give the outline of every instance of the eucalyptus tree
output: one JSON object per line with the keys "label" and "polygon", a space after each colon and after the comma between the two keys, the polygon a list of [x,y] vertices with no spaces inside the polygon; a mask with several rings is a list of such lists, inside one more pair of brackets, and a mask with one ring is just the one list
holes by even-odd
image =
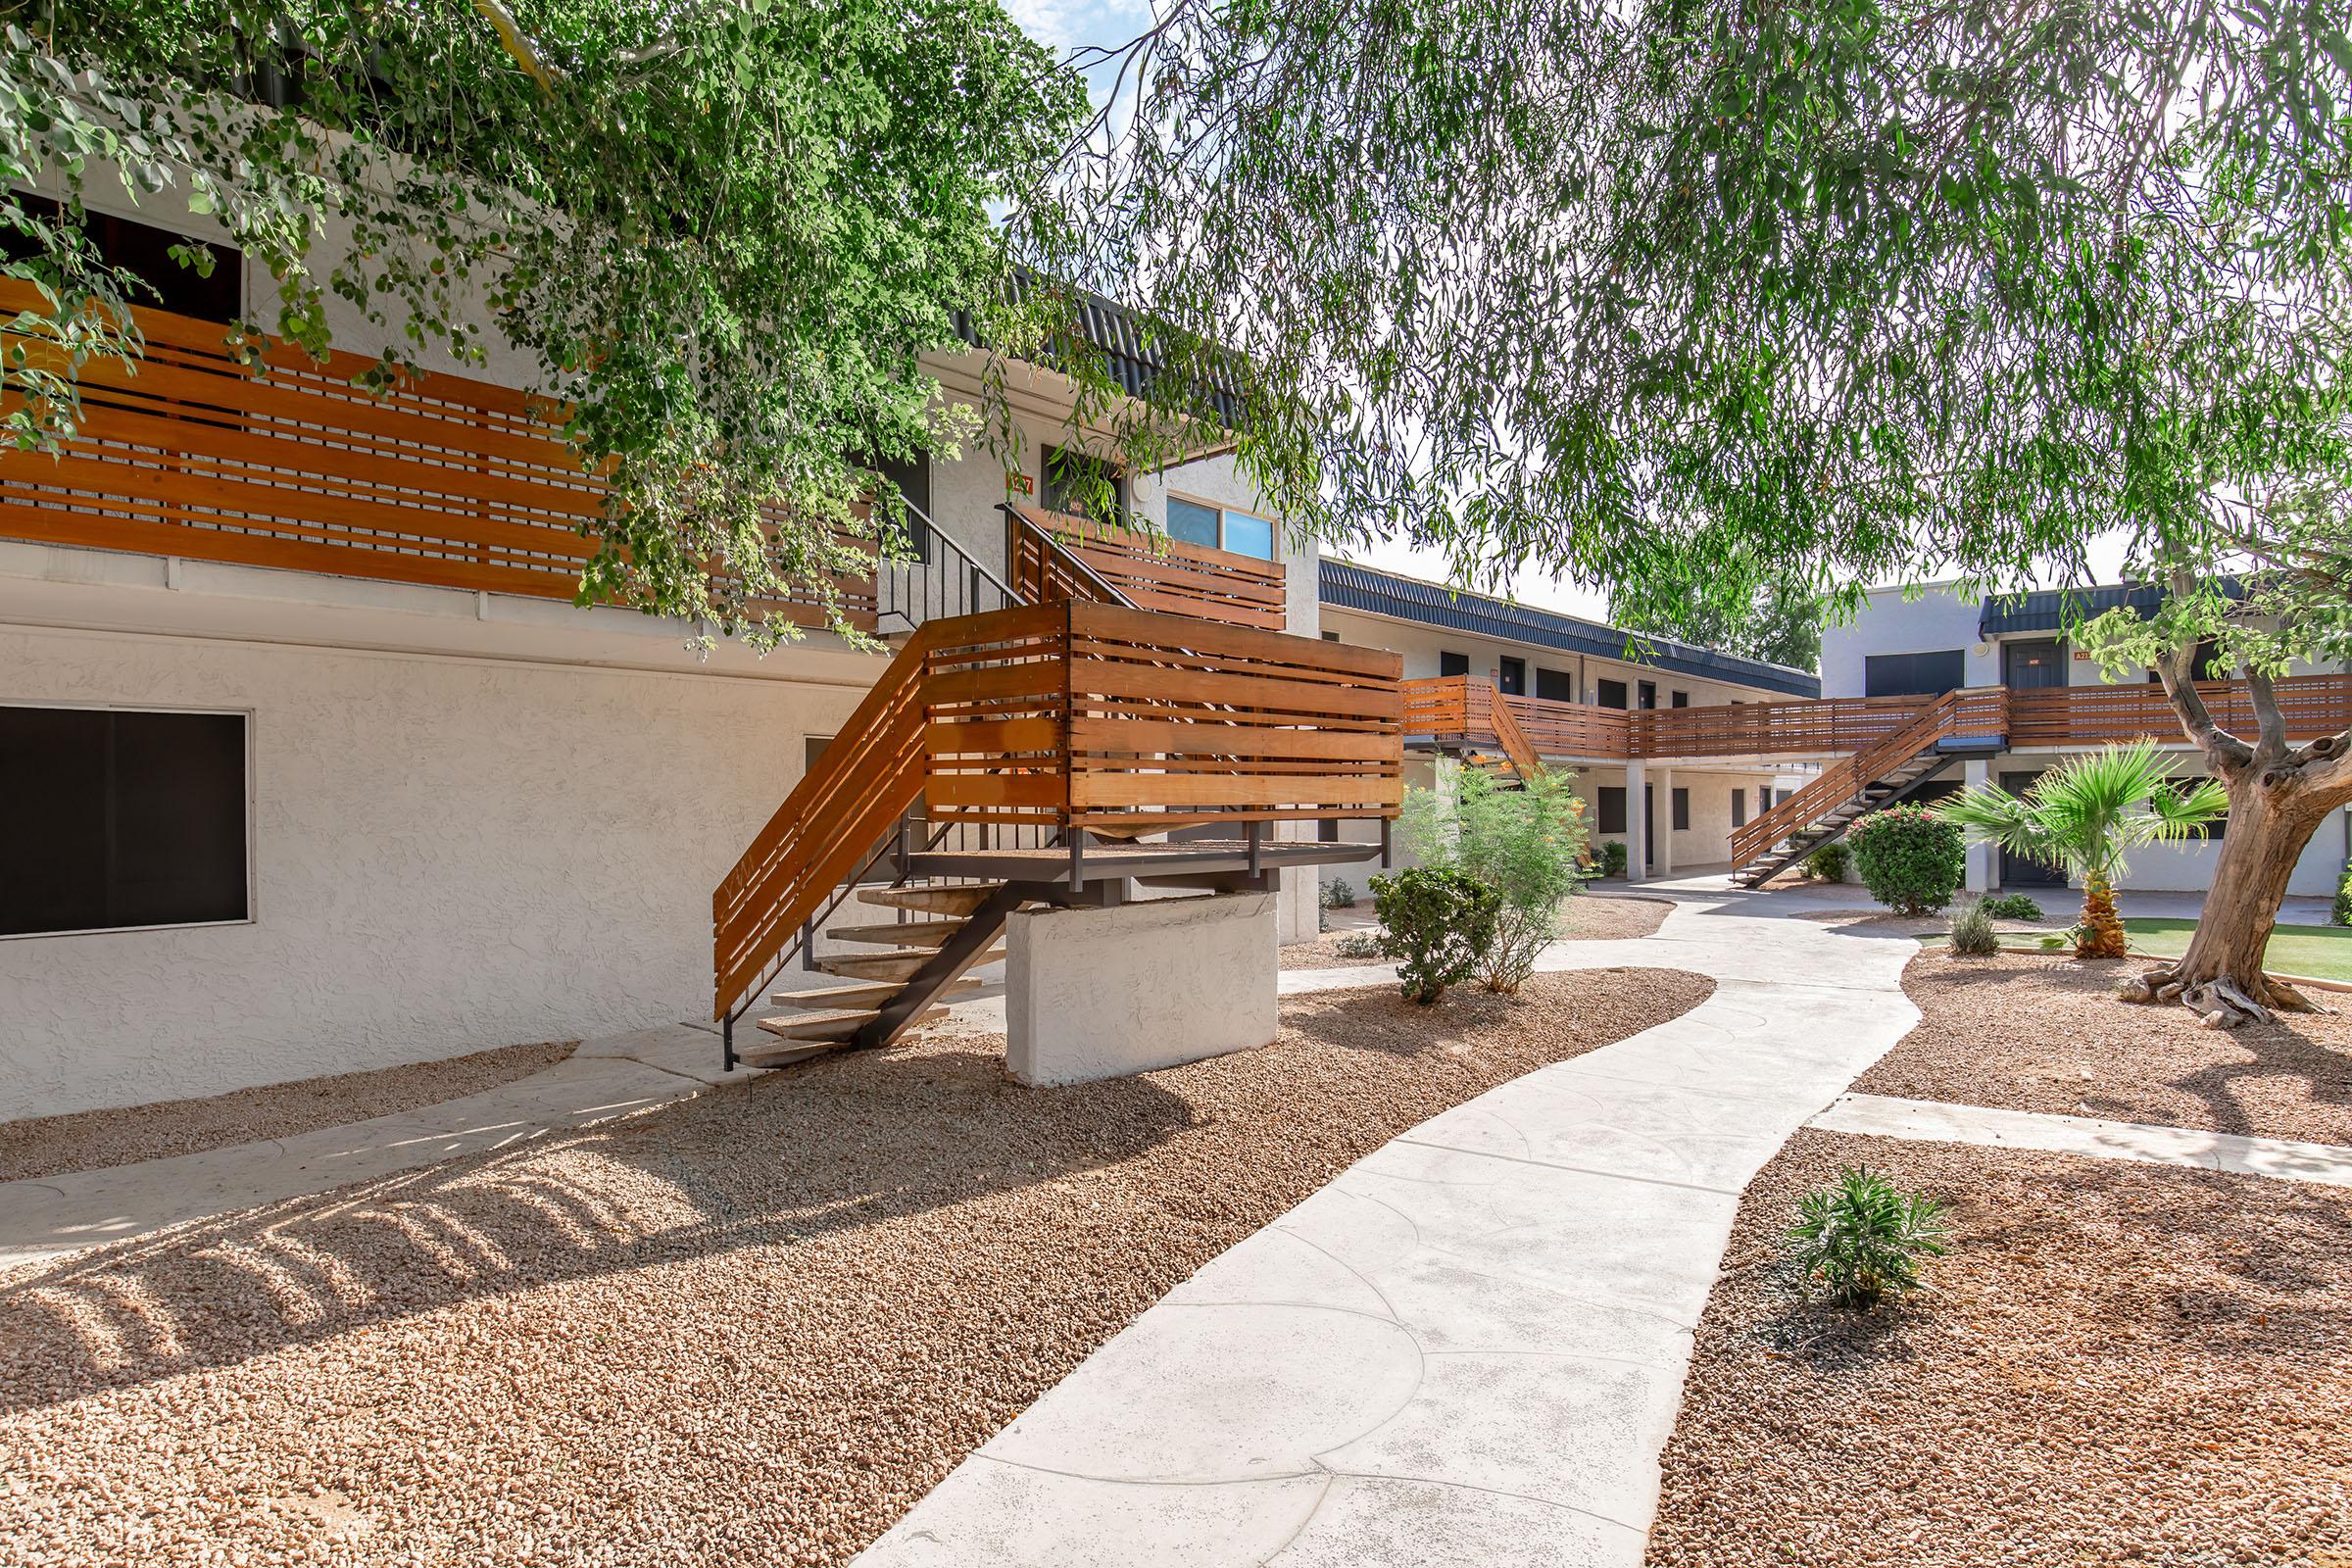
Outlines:
{"label": "eucalyptus tree", "polygon": [[[2158,0],[1169,0],[1146,35],[1087,63],[1127,80],[1022,231],[1027,252],[1075,279],[1128,281],[1146,306],[1239,354],[1257,379],[1236,455],[1290,514],[1333,537],[1373,526],[1447,552],[1460,578],[1491,581],[1529,564],[1609,592],[1621,614],[1652,626],[1749,616],[1769,586],[1854,608],[1861,583],[1949,576],[1978,591],[2087,578],[2090,542],[2108,536],[2194,601],[2290,486],[2352,490],[2352,50],[2341,6]],[[2186,686],[2166,680],[2186,734],[2216,755],[2216,776],[2304,779],[2278,828],[2225,848],[2213,922],[2236,927],[2208,962],[2260,998],[2258,921],[2338,784],[2341,733],[2314,748],[2220,739]],[[2175,616],[2142,647],[2173,670],[2194,625]]]}
{"label": "eucalyptus tree", "polygon": [[817,602],[841,624],[834,573],[860,565],[875,530],[856,502],[878,485],[868,464],[971,437],[943,415],[919,354],[956,343],[955,314],[969,311],[1007,342],[1024,329],[1004,313],[1004,236],[990,213],[1065,143],[1084,113],[1084,86],[988,0],[690,0],[652,6],[606,0],[397,4],[314,0],[38,0],[0,6],[0,228],[7,275],[35,284],[43,302],[14,320],[18,348],[0,366],[10,434],[21,447],[51,447],[76,423],[78,372],[95,358],[137,359],[142,345],[128,307],[154,299],[154,283],[100,256],[86,235],[84,201],[103,187],[135,200],[148,221],[201,238],[221,231],[274,281],[273,297],[243,325],[318,351],[328,345],[329,299],[364,315],[383,352],[374,376],[388,382],[436,350],[476,365],[504,339],[562,407],[583,463],[608,467],[612,487],[582,591],[771,643],[798,630],[759,608],[776,601]]}

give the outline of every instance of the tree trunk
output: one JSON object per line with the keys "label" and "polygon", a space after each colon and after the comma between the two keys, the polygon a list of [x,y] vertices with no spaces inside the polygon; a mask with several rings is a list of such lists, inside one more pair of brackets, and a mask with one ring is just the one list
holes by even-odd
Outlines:
{"label": "tree trunk", "polygon": [[2265,785],[2262,771],[2247,767],[2227,782],[2231,804],[2211,888],[2183,957],[2125,982],[2125,998],[2140,1002],[2181,1001],[2213,1027],[2230,1027],[2269,1019],[2271,1009],[2309,1010],[2311,1004],[2292,987],[2265,976],[2264,957],[2290,876],[2318,825],[2340,800],[2293,787],[2291,781]]}
{"label": "tree trunk", "polygon": [[2105,876],[2092,872],[2085,877],[2081,934],[2078,939],[2077,956],[2078,959],[2124,958],[2128,952],[2127,936],[2115,904],[2112,886]]}

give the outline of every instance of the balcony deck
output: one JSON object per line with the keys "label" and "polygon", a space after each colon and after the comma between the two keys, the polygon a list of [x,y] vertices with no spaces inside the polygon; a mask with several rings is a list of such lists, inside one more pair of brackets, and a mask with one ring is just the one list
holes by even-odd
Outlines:
{"label": "balcony deck", "polygon": [[[1824,699],[1630,711],[1501,693],[1486,681],[1463,675],[1404,681],[1404,732],[1408,746],[1498,748],[1496,710],[1501,709],[1543,757],[1569,761],[1768,759],[1818,760],[1860,753],[1907,728],[1938,700],[1934,696]],[[2168,744],[2186,744],[2160,687],[2151,684],[1984,691],[1973,710],[1984,715],[1986,750],[2019,750],[2088,746],[2148,735]],[[2276,682],[2291,738],[2298,743],[2339,730],[2352,720],[2352,675],[2315,674]],[[2206,682],[2198,687],[2220,723],[2250,734],[2255,718],[2241,683]]]}

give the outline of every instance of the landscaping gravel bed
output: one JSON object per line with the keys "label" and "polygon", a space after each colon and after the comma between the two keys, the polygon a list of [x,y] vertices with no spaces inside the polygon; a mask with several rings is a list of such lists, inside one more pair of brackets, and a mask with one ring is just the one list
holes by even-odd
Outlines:
{"label": "landscaping gravel bed", "polygon": [[[1557,940],[1633,940],[1656,934],[1674,906],[1668,901],[1611,895],[1572,897],[1563,907]],[[1311,942],[1285,945],[1279,949],[1281,968],[1298,970],[1391,963],[1395,960],[1383,956],[1346,954],[1340,945],[1347,933],[1333,931]]]}
{"label": "landscaping gravel bed", "polygon": [[1387,986],[1287,999],[1275,1046],[1140,1077],[1062,1090],[1024,1090],[1004,1077],[1002,1039],[940,1023],[903,1049],[814,1061],[591,1129],[0,1275],[0,1556],[12,1568],[215,1563],[835,1565],[854,1555],[971,1450],[1164,1292],[1399,1131],[1508,1079],[1661,1023],[1704,1000],[1713,983],[1677,971],[1619,969],[1537,977],[1517,1001],[1463,988],[1432,1009],[1404,1004]]}
{"label": "landscaping gravel bed", "polygon": [[488,1091],[529,1076],[568,1057],[578,1042],[565,1041],[500,1048],[427,1062],[306,1079],[208,1097],[0,1123],[0,1181],[43,1176],[192,1153],[266,1139],[274,1139],[427,1106]]}
{"label": "landscaping gravel bed", "polygon": [[[1803,1132],[1750,1185],[1698,1336],[1646,1560],[1655,1568],[1970,1568],[2111,1563],[2341,1568],[2352,1550],[2352,1194],[2293,1183],[2034,1153]],[[1781,1237],[1799,1195],[1863,1160],[1897,1184],[1950,1200],[1957,1245],[1931,1272],[1932,1293],[1864,1316],[1802,1299]]]}
{"label": "landscaping gravel bed", "polygon": [[[1904,974],[1905,991],[1924,1015],[1920,1024],[1855,1083],[1858,1091],[1879,1095],[2086,1116],[2352,1146],[2352,1013],[2284,1014],[2280,1023],[2229,1031],[2204,1029],[2184,1007],[2126,1005],[2111,995],[2115,980],[2143,966],[2139,960],[2080,962],[2070,958],[2011,955],[1966,959],[1931,950],[1912,959]],[[2352,998],[2313,992],[2315,1002],[2341,1009]]]}

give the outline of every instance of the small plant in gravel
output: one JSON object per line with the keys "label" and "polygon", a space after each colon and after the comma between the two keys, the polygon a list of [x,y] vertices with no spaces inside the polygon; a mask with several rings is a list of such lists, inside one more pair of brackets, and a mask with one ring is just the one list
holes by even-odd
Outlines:
{"label": "small plant in gravel", "polygon": [[1356,907],[1358,901],[1357,895],[1351,884],[1344,878],[1334,877],[1325,886],[1324,907],[1336,909]]}
{"label": "small plant in gravel", "polygon": [[1964,840],[1959,826],[1920,805],[1897,805],[1859,818],[1849,833],[1854,865],[1873,898],[1908,916],[1934,913],[1949,905],[1965,877]]}
{"label": "small plant in gravel", "polygon": [[1800,871],[1806,878],[1836,883],[1844,881],[1850,859],[1850,852],[1843,842],[1832,842],[1815,850],[1800,863]]}
{"label": "small plant in gravel", "polygon": [[1600,876],[1604,878],[1624,878],[1628,871],[1628,854],[1626,844],[1621,840],[1609,840],[1601,843],[1596,851]]}
{"label": "small plant in gravel", "polygon": [[1949,918],[1948,943],[1952,954],[1974,956],[1991,956],[1999,951],[1999,936],[1986,901],[1978,900],[1963,903]]}
{"label": "small plant in gravel", "polygon": [[2348,859],[2340,876],[2331,911],[2331,923],[2340,927],[2352,927],[2352,859]]}
{"label": "small plant in gravel", "polygon": [[2034,900],[2021,892],[1988,897],[1981,901],[1981,906],[1986,914],[1993,918],[2037,923],[2044,919],[2044,912]]}
{"label": "small plant in gravel", "polygon": [[1904,1194],[1864,1166],[1841,1167],[1836,1185],[1807,1195],[1798,1203],[1798,1221],[1788,1232],[1806,1279],[1826,1285],[1834,1304],[1868,1309],[1886,1294],[1905,1294],[1921,1286],[1923,1260],[1946,1253],[1950,1235],[1943,1205],[1924,1195]]}
{"label": "small plant in gravel", "polygon": [[1399,978],[1405,999],[1424,1005],[1436,1003],[1447,987],[1471,978],[1494,940],[1501,901],[1494,889],[1451,867],[1425,865],[1371,879],[1377,916],[1387,933],[1384,950],[1399,960]]}
{"label": "small plant in gravel", "polygon": [[1380,937],[1375,933],[1357,930],[1344,933],[1334,939],[1333,950],[1339,956],[1350,958],[1371,958],[1385,956],[1386,951]]}

